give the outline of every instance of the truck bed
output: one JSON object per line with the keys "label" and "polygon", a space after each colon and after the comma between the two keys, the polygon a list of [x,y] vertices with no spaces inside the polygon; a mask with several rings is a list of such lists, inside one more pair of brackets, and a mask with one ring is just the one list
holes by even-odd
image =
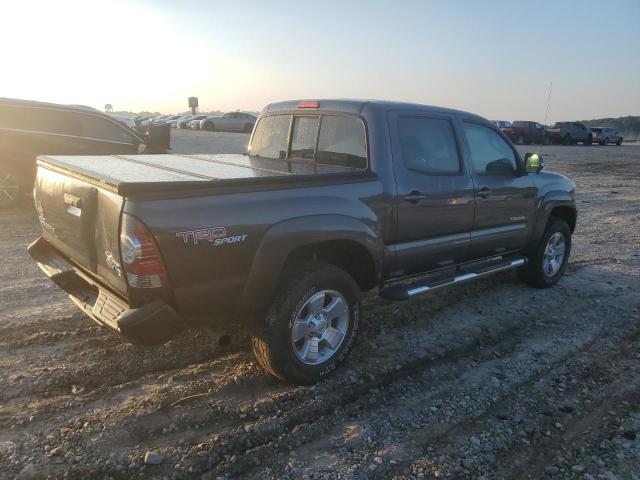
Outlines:
{"label": "truck bed", "polygon": [[275,159],[268,159],[235,154],[197,155],[163,154],[157,155],[62,156],[38,156],[38,164],[67,175],[78,177],[121,195],[130,193],[205,188],[217,182],[232,183],[258,183],[276,178],[281,180],[319,174],[343,173],[358,170],[337,166],[319,165]]}

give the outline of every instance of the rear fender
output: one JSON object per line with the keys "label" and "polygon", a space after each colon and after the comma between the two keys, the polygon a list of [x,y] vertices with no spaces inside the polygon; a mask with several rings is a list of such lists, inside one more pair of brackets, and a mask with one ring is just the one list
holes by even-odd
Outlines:
{"label": "rear fender", "polygon": [[252,316],[265,310],[276,291],[278,281],[290,254],[297,248],[322,242],[341,240],[353,241],[364,247],[374,260],[376,280],[379,284],[384,254],[384,248],[380,235],[362,221],[351,217],[340,215],[314,215],[287,220],[271,227],[264,236],[255,256],[238,308],[238,314],[245,316]]}

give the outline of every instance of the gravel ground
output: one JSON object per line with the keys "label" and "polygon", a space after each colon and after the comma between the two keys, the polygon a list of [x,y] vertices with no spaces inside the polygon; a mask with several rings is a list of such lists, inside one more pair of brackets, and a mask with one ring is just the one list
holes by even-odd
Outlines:
{"label": "gravel ground", "polygon": [[[571,263],[564,278],[554,288],[543,291],[525,287],[512,272],[441,290],[406,303],[383,304],[373,296],[367,298],[359,340],[343,368],[314,387],[291,387],[274,381],[256,366],[245,334],[236,333],[230,347],[218,348],[214,331],[191,331],[162,346],[140,349],[123,342],[119,337],[88,320],[30,261],[24,247],[38,235],[37,219],[30,205],[0,215],[0,479],[18,478],[207,479],[365,478],[580,479],[640,479],[640,146],[617,147],[537,147],[545,157],[547,169],[567,174],[577,182],[579,217]],[[241,151],[247,135],[176,131],[173,144],[177,152]]]}

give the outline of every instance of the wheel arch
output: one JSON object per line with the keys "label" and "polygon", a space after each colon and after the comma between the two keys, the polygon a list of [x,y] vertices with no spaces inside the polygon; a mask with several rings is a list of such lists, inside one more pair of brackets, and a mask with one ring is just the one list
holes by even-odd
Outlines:
{"label": "wheel arch", "polygon": [[284,273],[290,265],[314,259],[338,266],[351,274],[362,291],[371,289],[380,282],[384,252],[381,240],[374,229],[361,220],[343,215],[315,215],[288,220],[272,226],[264,236],[254,258],[239,304],[238,314],[253,316],[265,310],[273,297]]}

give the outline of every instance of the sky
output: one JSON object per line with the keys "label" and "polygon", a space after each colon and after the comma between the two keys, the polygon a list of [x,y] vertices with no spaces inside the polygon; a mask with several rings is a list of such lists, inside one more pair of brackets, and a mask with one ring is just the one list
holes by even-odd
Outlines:
{"label": "sky", "polygon": [[550,82],[554,82],[547,122],[640,114],[640,0],[586,1],[476,1],[240,0],[114,0],[97,2],[92,0],[22,1],[4,3],[0,32],[0,96],[89,105],[102,110],[108,102],[115,110],[175,112],[187,111],[187,96],[199,96],[200,110],[239,110],[257,111],[270,102],[287,99],[368,98],[406,101],[463,109],[493,119],[545,121]]}

